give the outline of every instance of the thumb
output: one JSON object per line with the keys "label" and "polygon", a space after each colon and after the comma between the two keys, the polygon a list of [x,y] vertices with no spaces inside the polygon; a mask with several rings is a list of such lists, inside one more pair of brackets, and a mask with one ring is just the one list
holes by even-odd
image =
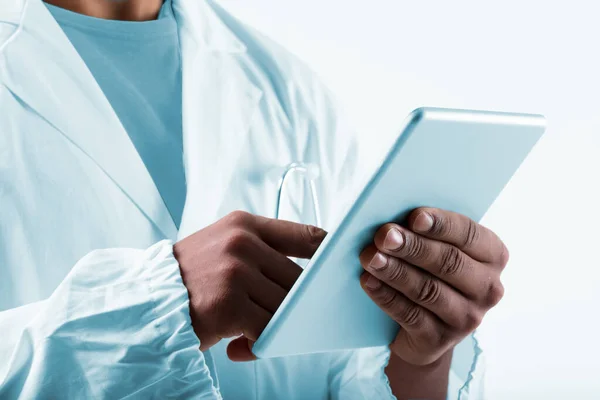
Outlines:
{"label": "thumb", "polygon": [[327,234],[324,230],[315,226],[296,223],[294,222],[274,219],[257,216],[256,224],[257,232],[261,239],[271,247],[281,253],[288,256],[308,259],[311,258]]}
{"label": "thumb", "polygon": [[251,349],[254,343],[250,340],[243,336],[241,336],[233,340],[228,344],[227,349],[227,353],[229,360],[237,362],[252,361],[257,359],[252,352]]}

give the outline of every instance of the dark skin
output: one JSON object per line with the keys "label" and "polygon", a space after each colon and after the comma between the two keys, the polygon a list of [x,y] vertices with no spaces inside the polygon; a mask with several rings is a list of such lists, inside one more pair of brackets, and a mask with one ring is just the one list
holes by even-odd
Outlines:
{"label": "dark skin", "polygon": [[164,0],[43,0],[47,3],[81,14],[97,18],[127,21],[147,21],[156,19]]}
{"label": "dark skin", "polygon": [[[500,274],[508,260],[508,252],[500,239],[491,231],[461,215],[438,209],[424,208],[413,211],[404,227],[390,222],[382,226],[376,234],[373,243],[360,254],[360,261],[365,271],[359,282],[373,300],[402,327],[391,345],[391,358],[386,370],[393,392],[399,400],[417,399],[442,400],[446,398],[449,370],[454,346],[473,331],[480,323],[486,312],[498,303],[503,293]],[[318,228],[260,217],[241,212],[235,212],[175,244],[174,249],[190,299],[190,312],[194,329],[201,342],[201,350],[207,350],[223,338],[238,336],[228,347],[228,356],[235,361],[247,361],[255,359],[251,351],[252,346],[301,272],[301,268],[285,256],[310,258],[327,233]],[[98,18],[129,21],[143,21],[156,19],[163,0],[44,0],[49,3],[78,13]]]}
{"label": "dark skin", "polygon": [[[412,212],[405,227],[391,222],[382,226],[375,235],[373,244],[366,247],[359,257],[365,271],[359,280],[367,294],[396,321],[401,329],[390,346],[391,358],[386,370],[393,392],[398,399],[445,399],[453,347],[477,328],[486,312],[501,300],[503,290],[499,276],[508,259],[508,253],[503,243],[491,231],[461,215],[439,209],[423,208]],[[192,323],[205,351],[222,338],[240,336],[229,344],[227,352],[232,361],[253,361],[252,346],[301,272],[300,267],[285,256],[311,258],[327,233],[316,227],[271,219],[237,211],[175,244],[174,253],[180,264],[183,279],[189,293]]]}
{"label": "dark skin", "polygon": [[508,260],[508,251],[503,243],[493,232],[462,215],[434,208],[420,208],[411,213],[405,226],[389,223],[381,227],[375,235],[374,242],[361,253],[360,259],[365,271],[361,278],[361,284],[369,296],[402,327],[391,345],[392,357],[386,371],[395,395],[400,399],[418,398],[445,399],[453,347],[477,328],[485,314],[501,300],[504,290],[499,277]]}

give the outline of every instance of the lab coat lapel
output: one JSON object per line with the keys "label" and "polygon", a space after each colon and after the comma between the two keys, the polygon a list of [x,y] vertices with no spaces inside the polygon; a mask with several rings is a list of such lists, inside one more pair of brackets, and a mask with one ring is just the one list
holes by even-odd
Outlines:
{"label": "lab coat lapel", "polygon": [[40,0],[29,0],[25,5],[22,16],[21,30],[4,49],[4,63],[0,69],[0,81],[26,106],[45,119],[77,147],[91,158],[120,188],[125,194],[162,232],[166,238],[174,238],[178,231],[149,173],[114,111],[85,64],[54,19]]}
{"label": "lab coat lapel", "polygon": [[221,207],[231,189],[230,182],[246,139],[262,93],[249,79],[241,68],[239,60],[244,57],[245,47],[220,19],[213,8],[217,6],[200,1],[174,1],[174,9],[180,28],[180,36],[183,58],[183,100],[184,154],[188,192],[179,237],[185,236],[213,222],[221,216]]}

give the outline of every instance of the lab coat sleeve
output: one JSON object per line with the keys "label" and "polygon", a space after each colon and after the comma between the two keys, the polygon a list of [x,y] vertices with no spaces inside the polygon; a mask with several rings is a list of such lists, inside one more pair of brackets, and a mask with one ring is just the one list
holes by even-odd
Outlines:
{"label": "lab coat sleeve", "polygon": [[[337,400],[395,399],[390,387],[389,382],[384,370],[388,363],[391,351],[386,347],[377,347],[337,353],[332,354],[332,365],[330,369],[330,389],[332,399]],[[479,400],[484,398],[483,375],[483,357],[475,336],[471,335],[462,341],[454,350],[449,379],[447,400]]]}
{"label": "lab coat sleeve", "polygon": [[172,253],[172,244],[168,241],[162,241],[145,250],[127,249],[96,250],[81,259],[49,298],[43,301],[0,313],[0,399],[64,398],[125,398],[138,399],[161,398],[222,399],[215,388],[190,320],[187,291],[182,282],[178,264]]}
{"label": "lab coat sleeve", "polygon": [[388,363],[390,354],[388,347],[376,347],[372,348],[362,349],[332,353],[330,372],[330,398],[333,400],[356,400],[379,399],[383,400],[394,399],[387,377],[384,370]]}

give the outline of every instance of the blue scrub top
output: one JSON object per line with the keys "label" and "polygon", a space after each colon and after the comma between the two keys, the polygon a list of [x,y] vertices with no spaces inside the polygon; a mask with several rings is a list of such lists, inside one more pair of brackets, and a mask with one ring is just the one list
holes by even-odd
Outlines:
{"label": "blue scrub top", "polygon": [[47,4],[48,8],[86,64],[110,103],[130,137],[154,181],[177,227],[180,225],[186,192],[182,152],[182,82],[180,49],[176,22],[171,6],[171,0],[166,0],[156,20],[140,22],[110,20],[90,17]]}

